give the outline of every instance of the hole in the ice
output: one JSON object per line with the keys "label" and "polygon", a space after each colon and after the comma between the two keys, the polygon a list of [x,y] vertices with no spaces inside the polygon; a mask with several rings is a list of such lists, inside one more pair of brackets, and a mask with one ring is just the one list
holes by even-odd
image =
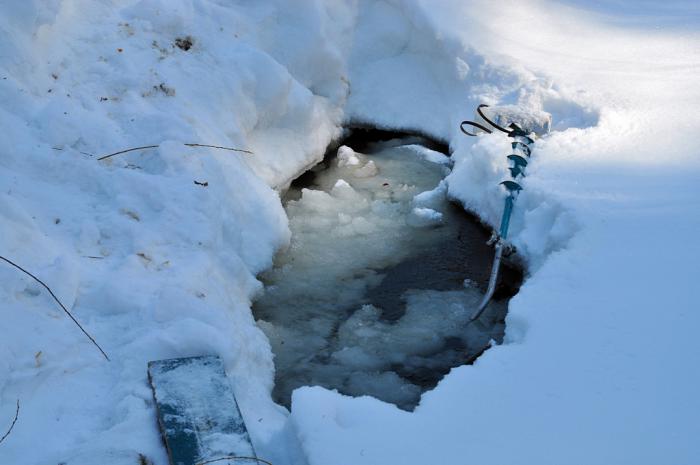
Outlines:
{"label": "hole in the ice", "polygon": [[253,306],[254,316],[270,340],[275,357],[276,377],[273,399],[289,407],[292,390],[304,385],[320,385],[350,395],[370,395],[410,410],[416,406],[422,392],[432,388],[451,368],[473,362],[492,341],[502,342],[508,299],[516,293],[522,281],[522,271],[509,262],[503,268],[496,298],[477,324],[468,324],[468,318],[485,291],[494,251],[486,244],[490,232],[474,217],[446,199],[443,179],[449,170],[450,158],[438,151],[447,148],[439,142],[406,134],[364,129],[353,131],[342,143],[355,149],[331,150],[323,162],[294,181],[284,198],[292,235],[291,246],[276,257],[274,268],[260,276],[267,288]]}

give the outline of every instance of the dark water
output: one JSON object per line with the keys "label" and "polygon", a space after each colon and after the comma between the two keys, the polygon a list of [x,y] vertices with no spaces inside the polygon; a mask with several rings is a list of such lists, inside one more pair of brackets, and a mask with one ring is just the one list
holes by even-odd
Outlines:
{"label": "dark water", "polygon": [[[261,276],[267,291],[253,306],[254,315],[270,340],[276,359],[276,384],[273,395],[276,401],[289,407],[292,389],[305,385],[319,385],[351,395],[371,395],[409,410],[416,406],[422,392],[433,387],[453,367],[472,362],[488,345],[490,340],[502,341],[508,298],[517,292],[523,273],[508,264],[502,270],[495,300],[476,324],[469,324],[467,319],[485,291],[494,250],[485,244],[491,234],[472,216],[440,195],[440,187],[426,205],[413,199],[415,195],[434,189],[450,168],[433,154],[427,157],[414,147],[398,146],[394,143],[370,146],[352,159],[330,158],[294,183],[288,194],[286,205],[293,237],[291,247],[277,257],[274,268]],[[439,221],[425,225],[423,215],[442,215]],[[365,168],[371,160],[375,167]]]}

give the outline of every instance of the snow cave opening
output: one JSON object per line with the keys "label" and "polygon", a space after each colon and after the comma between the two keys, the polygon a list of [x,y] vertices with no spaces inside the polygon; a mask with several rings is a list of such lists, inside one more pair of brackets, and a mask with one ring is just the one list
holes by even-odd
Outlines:
{"label": "snow cave opening", "polygon": [[523,279],[522,268],[512,259],[503,264],[494,300],[478,321],[469,325],[469,316],[485,293],[494,250],[486,244],[491,232],[473,215],[448,199],[444,179],[451,166],[446,145],[421,135],[356,127],[340,142],[329,148],[324,160],[294,181],[282,197],[292,233],[290,246],[276,256],[273,268],[260,275],[266,291],[254,302],[253,311],[258,324],[270,340],[275,359],[274,401],[290,408],[292,390],[302,386],[319,385],[351,396],[370,395],[410,411],[417,405],[423,392],[433,388],[451,368],[473,362],[493,342],[502,343],[508,300],[518,291]]}

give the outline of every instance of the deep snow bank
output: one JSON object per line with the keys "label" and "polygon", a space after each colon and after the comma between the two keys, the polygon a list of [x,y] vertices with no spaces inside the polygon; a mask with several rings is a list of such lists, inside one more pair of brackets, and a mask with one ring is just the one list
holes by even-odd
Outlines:
{"label": "deep snow bank", "polygon": [[[271,27],[284,36],[297,62],[307,60],[343,87],[339,59],[304,43],[324,40],[324,20],[293,16],[298,6],[285,2],[240,6],[214,2],[162,1],[65,1],[9,2],[0,7],[0,195],[0,252],[42,278],[108,352],[113,362],[107,363],[36,282],[5,265],[0,266],[0,313],[4,321],[0,345],[0,417],[4,419],[18,397],[21,402],[20,418],[10,437],[0,447],[0,463],[135,463],[140,453],[160,464],[166,461],[156,430],[151,393],[145,378],[146,360],[215,352],[223,356],[258,449],[265,456],[284,464],[265,444],[283,427],[285,412],[270,401],[273,367],[268,341],[250,316],[250,298],[261,289],[254,275],[271,265],[272,254],[288,240],[286,220],[274,187],[285,183],[319,158],[339,127],[339,97],[313,94],[313,82],[301,82],[266,49],[265,34]],[[122,149],[160,143],[157,149],[127,153],[99,163],[96,156]],[[249,149],[253,155],[213,149],[184,147],[183,141]],[[177,38],[193,42],[188,50],[176,46]],[[322,15],[325,7],[311,4],[308,9]],[[283,452],[292,461],[294,452]]]}

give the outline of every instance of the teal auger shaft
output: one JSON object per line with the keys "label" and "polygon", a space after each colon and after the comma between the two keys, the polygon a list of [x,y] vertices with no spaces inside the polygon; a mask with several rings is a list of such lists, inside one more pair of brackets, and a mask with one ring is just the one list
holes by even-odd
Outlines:
{"label": "teal auger shaft", "polygon": [[507,237],[508,230],[509,226],[510,218],[512,211],[514,202],[514,198],[510,195],[505,199],[504,211],[503,212],[500,229],[500,237],[504,239]]}
{"label": "teal auger shaft", "polygon": [[[479,306],[470,317],[470,322],[479,318],[488,305],[495,291],[502,257],[510,221],[515,201],[522,186],[515,181],[519,178],[525,176],[524,170],[531,154],[531,145],[535,142],[524,130],[514,123],[510,125],[510,129],[505,129],[489,119],[481,109],[488,105],[480,105],[477,109],[477,113],[489,124],[513,139],[511,146],[514,152],[506,157],[513,163],[509,168],[511,179],[501,182],[509,194],[506,197],[499,231],[495,239],[495,254],[488,285],[486,293]],[[468,136],[477,136],[464,129],[466,124],[489,133],[494,132],[482,124],[470,121],[463,121],[459,128]]]}

